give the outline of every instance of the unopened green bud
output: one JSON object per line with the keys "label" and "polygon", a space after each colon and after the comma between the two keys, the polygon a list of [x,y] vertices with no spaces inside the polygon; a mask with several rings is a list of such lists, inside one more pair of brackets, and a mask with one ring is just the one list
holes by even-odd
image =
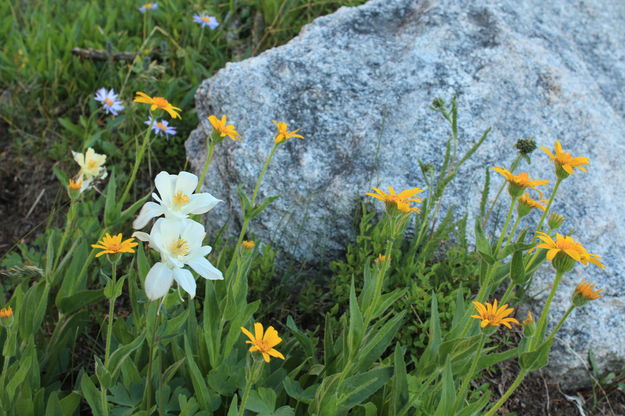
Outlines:
{"label": "unopened green bud", "polygon": [[557,177],[562,180],[567,178],[570,174],[564,170],[560,164],[556,161],[555,164],[555,172]]}
{"label": "unopened green bud", "polygon": [[564,217],[560,215],[552,212],[548,220],[548,224],[551,230],[554,230],[562,226],[563,222],[566,221]]}
{"label": "unopened green bud", "polygon": [[575,267],[576,260],[571,257],[563,251],[559,251],[552,260],[552,264],[556,271],[563,274],[573,269],[574,265]]}
{"label": "unopened green bud", "polygon": [[534,139],[533,138],[529,138],[527,139],[522,139],[518,140],[515,146],[518,150],[520,154],[525,155],[529,154],[535,150],[536,148],[536,144]]}

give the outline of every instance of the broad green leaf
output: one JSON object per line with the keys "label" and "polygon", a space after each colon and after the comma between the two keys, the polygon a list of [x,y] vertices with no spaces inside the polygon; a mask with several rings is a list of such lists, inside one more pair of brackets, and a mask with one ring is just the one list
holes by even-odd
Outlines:
{"label": "broad green leaf", "polygon": [[377,368],[345,379],[338,387],[337,393],[339,406],[342,411],[346,411],[361,403],[368,398],[391,379],[393,372],[389,366],[384,368]]}
{"label": "broad green leaf", "polygon": [[99,289],[97,290],[83,290],[71,296],[60,299],[57,305],[62,313],[66,315],[69,315],[77,311],[87,305],[93,304],[98,302],[104,298],[103,289]]}

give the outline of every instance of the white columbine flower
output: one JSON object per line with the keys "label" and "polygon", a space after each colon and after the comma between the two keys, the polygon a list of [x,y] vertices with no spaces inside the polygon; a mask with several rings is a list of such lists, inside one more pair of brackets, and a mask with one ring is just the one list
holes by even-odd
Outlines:
{"label": "white columbine flower", "polygon": [[148,273],[144,285],[147,296],[151,301],[161,298],[167,294],[174,280],[193,298],[196,291],[196,282],[191,272],[183,267],[189,266],[205,279],[216,280],[222,280],[224,275],[205,258],[213,249],[209,246],[201,246],[206,233],[202,224],[189,219],[179,220],[172,220],[160,217],[155,223],[149,235],[143,232],[136,232],[132,235],[142,241],[149,241],[149,246],[159,252],[161,256],[161,261],[154,264]]}
{"label": "white columbine flower", "polygon": [[172,135],[176,135],[175,127],[169,126],[168,121],[164,119],[160,121],[156,120],[153,121],[151,115],[148,120],[144,124],[152,127],[153,132],[157,135],[165,134],[167,136]]}
{"label": "white columbine flower", "polygon": [[117,116],[119,111],[124,109],[122,102],[119,98],[117,94],[115,94],[113,89],[107,90],[104,88],[100,88],[96,93],[95,100],[102,103],[102,106],[105,112]]}
{"label": "white columbine flower", "polygon": [[162,170],[155,178],[155,184],[159,195],[153,192],[152,196],[159,203],[151,202],[147,202],[142,208],[138,216],[133,223],[133,228],[140,229],[144,227],[153,218],[163,215],[168,219],[179,220],[185,219],[190,215],[194,215],[206,213],[216,205],[220,200],[207,193],[193,194],[198,184],[198,177],[191,173],[182,171],[177,175],[172,175]]}
{"label": "white columbine flower", "polygon": [[103,166],[106,161],[106,155],[98,154],[90,146],[84,154],[71,151],[74,159],[78,163],[81,168],[77,176],[77,181],[83,181],[80,191],[82,192],[89,187],[94,179],[101,180],[107,177],[107,173],[106,168]]}

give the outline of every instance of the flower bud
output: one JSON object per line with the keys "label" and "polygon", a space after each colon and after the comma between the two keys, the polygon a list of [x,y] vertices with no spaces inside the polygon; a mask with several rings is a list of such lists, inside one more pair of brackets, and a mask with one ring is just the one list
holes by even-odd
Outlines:
{"label": "flower bud", "polygon": [[523,328],[523,333],[525,337],[531,337],[535,334],[536,330],[536,324],[530,311],[528,311],[528,314],[526,319],[522,322]]}
{"label": "flower bud", "polygon": [[557,272],[564,274],[573,269],[574,265],[575,267],[576,260],[571,257],[563,251],[559,251],[555,256],[552,261],[553,266]]}
{"label": "flower bud", "polygon": [[515,146],[521,155],[526,155],[532,153],[536,148],[536,144],[534,139],[533,138],[529,138],[527,139],[522,139],[518,140]]}
{"label": "flower bud", "polygon": [[575,307],[580,307],[591,301],[599,298],[604,295],[599,294],[604,290],[602,289],[595,290],[595,284],[584,279],[574,290],[571,298],[572,302]]}
{"label": "flower bud", "polygon": [[548,220],[548,224],[551,230],[554,230],[560,227],[563,223],[565,219],[564,217],[558,214],[554,213],[552,213],[549,218]]}
{"label": "flower bud", "polygon": [[254,249],[255,245],[255,242],[251,240],[243,240],[241,244],[242,248],[249,250],[250,250]]}

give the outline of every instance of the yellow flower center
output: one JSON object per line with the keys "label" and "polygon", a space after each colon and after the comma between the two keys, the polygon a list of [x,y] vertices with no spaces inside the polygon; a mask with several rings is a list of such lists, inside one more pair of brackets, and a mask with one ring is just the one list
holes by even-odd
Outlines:
{"label": "yellow flower center", "polygon": [[165,124],[161,122],[157,122],[156,125],[157,128],[163,131],[165,131],[167,128],[167,126],[163,125]]}
{"label": "yellow flower center", "polygon": [[152,3],[148,3],[143,6],[147,9],[151,9],[153,8],[153,4]]}
{"label": "yellow flower center", "polygon": [[202,16],[201,19],[202,21],[206,23],[210,23],[210,18],[206,16]]}
{"label": "yellow flower center", "polygon": [[173,197],[173,201],[175,206],[179,207],[183,206],[190,202],[190,197],[186,194],[181,191],[178,191]]}
{"label": "yellow flower center", "polygon": [[108,97],[104,99],[104,103],[108,106],[110,107],[114,105],[113,101],[109,98]]}
{"label": "yellow flower center", "polygon": [[190,251],[189,246],[187,241],[181,238],[177,238],[179,239],[175,241],[170,248],[171,253],[178,257],[187,255]]}
{"label": "yellow flower center", "polygon": [[253,344],[257,347],[260,352],[264,353],[268,353],[272,348],[272,347],[268,342],[263,339],[256,339]]}
{"label": "yellow flower center", "polygon": [[92,159],[92,160],[87,161],[86,165],[87,169],[91,170],[94,169],[98,168],[99,167],[98,162]]}
{"label": "yellow flower center", "polygon": [[164,109],[170,105],[168,101],[162,97],[154,97],[152,100],[152,104],[161,109]]}

